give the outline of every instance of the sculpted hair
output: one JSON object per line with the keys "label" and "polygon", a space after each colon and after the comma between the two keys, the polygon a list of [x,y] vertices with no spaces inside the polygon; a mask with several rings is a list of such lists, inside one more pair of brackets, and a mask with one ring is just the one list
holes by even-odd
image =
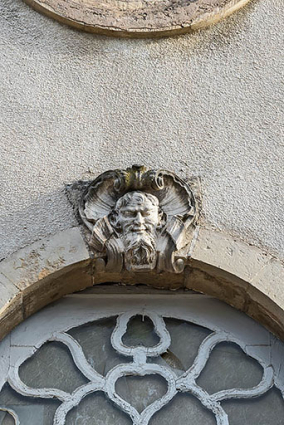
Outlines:
{"label": "sculpted hair", "polygon": [[132,191],[134,192],[129,192],[122,196],[117,202],[115,206],[115,211],[117,212],[120,208],[125,207],[134,200],[138,203],[142,203],[148,200],[155,206],[159,207],[159,201],[157,197],[149,193],[147,193],[139,191]]}

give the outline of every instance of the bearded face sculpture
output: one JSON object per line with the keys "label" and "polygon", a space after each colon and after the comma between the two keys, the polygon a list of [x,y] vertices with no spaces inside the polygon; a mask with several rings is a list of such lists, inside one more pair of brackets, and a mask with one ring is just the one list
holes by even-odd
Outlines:
{"label": "bearded face sculpture", "polygon": [[124,256],[125,268],[130,271],[136,271],[146,269],[154,269],[157,261],[157,230],[161,224],[163,214],[159,207],[159,200],[153,195],[138,191],[127,193],[118,200],[111,215],[111,221],[117,231],[121,236],[124,247]]}
{"label": "bearded face sculpture", "polygon": [[193,193],[187,183],[173,173],[162,170],[149,170],[145,167],[136,165],[124,170],[115,170],[105,172],[88,185],[81,199],[79,211],[83,222],[89,230],[88,242],[93,252],[97,270],[104,268],[108,272],[121,272],[123,268],[130,272],[150,271],[154,269],[158,272],[166,271],[180,273],[183,269],[184,265],[182,249],[189,243],[194,227],[196,216],[196,204]]}

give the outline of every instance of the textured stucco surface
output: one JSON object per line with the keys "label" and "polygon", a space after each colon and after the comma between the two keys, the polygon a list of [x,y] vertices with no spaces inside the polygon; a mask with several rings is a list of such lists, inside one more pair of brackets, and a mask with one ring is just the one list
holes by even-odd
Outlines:
{"label": "textured stucco surface", "polygon": [[201,176],[205,218],[207,223],[237,235],[253,244],[260,245],[281,257],[284,257],[283,224],[283,160],[284,154],[283,131],[283,25],[284,15],[283,0],[257,0],[230,18],[206,30],[180,37],[157,40],[121,40],[85,34],[59,24],[35,12],[20,0],[0,0],[0,36],[1,50],[0,73],[1,94],[0,98],[1,184],[0,222],[1,258],[38,239],[76,224],[73,214],[64,194],[64,184],[83,178],[89,179],[110,168],[123,167],[136,163],[173,170],[182,177]]}

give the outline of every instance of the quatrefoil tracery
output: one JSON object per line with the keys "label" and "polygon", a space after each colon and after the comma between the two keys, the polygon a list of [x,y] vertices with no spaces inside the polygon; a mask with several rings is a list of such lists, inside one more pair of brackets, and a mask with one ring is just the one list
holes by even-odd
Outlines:
{"label": "quatrefoil tracery", "polygon": [[[135,310],[118,315],[116,326],[111,336],[111,344],[118,353],[133,358],[133,362],[120,364],[111,369],[105,377],[96,372],[88,362],[79,343],[71,336],[64,332],[55,333],[47,340],[61,342],[67,346],[77,367],[90,382],[78,388],[70,394],[58,389],[38,389],[30,388],[22,382],[19,376],[19,368],[23,362],[22,360],[11,369],[8,380],[12,388],[22,395],[43,398],[57,398],[62,402],[55,414],[53,425],[64,425],[69,412],[81,402],[84,397],[97,391],[103,391],[115,405],[130,416],[134,425],[147,425],[154,414],[173,399],[178,392],[187,392],[196,397],[206,409],[210,410],[215,416],[217,425],[229,425],[229,421],[226,413],[220,404],[222,400],[233,398],[248,398],[257,397],[265,393],[272,387],[274,380],[273,370],[271,366],[263,364],[257,359],[264,369],[263,378],[258,385],[250,389],[232,389],[220,391],[210,395],[195,382],[204,368],[213,349],[219,342],[230,341],[236,343],[242,348],[242,344],[231,335],[221,331],[212,332],[201,344],[195,360],[192,366],[179,377],[172,368],[154,363],[147,363],[148,358],[159,356],[167,351],[171,343],[170,335],[162,317],[151,311],[139,311]],[[140,413],[129,403],[119,396],[116,391],[116,382],[122,377],[129,376],[144,376],[158,374],[166,380],[168,387],[166,394],[148,406]],[[126,332],[129,321],[135,316],[140,315],[149,317],[153,323],[155,331],[160,340],[154,347],[145,347],[141,345],[133,346],[127,346],[122,341],[123,337]],[[19,419],[15,413],[6,409],[14,418],[16,425],[20,424]],[[45,342],[35,348],[34,352],[38,350]]]}

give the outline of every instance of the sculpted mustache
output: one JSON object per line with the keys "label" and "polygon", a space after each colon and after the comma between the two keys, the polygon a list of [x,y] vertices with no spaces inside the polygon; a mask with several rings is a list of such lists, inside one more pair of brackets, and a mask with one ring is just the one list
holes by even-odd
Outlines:
{"label": "sculpted mustache", "polygon": [[156,240],[155,236],[150,233],[146,235],[139,235],[137,234],[134,238],[131,234],[126,235],[123,239],[124,241],[125,247],[127,250],[141,247],[147,247],[151,249],[155,249],[156,247]]}
{"label": "sculpted mustache", "polygon": [[152,232],[153,230],[151,226],[145,224],[141,224],[137,223],[138,224],[133,224],[129,225],[127,230],[130,231],[128,230],[132,231],[130,230],[137,228],[142,228],[149,232]]}

